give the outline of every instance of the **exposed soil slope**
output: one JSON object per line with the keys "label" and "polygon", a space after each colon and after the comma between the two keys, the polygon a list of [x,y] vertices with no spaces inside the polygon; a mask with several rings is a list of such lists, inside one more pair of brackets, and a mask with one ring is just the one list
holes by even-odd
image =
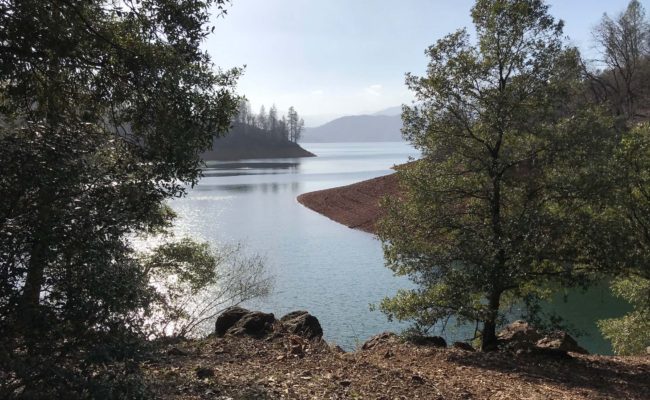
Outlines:
{"label": "exposed soil slope", "polygon": [[379,343],[371,349],[348,353],[342,353],[322,342],[309,342],[295,335],[264,340],[232,337],[216,338],[179,344],[171,353],[148,365],[145,372],[160,399],[436,399],[647,399],[650,392],[650,356],[619,357],[572,354],[570,359],[558,359],[546,356],[520,355],[506,352],[476,353],[452,348],[446,349],[416,346],[392,340]]}
{"label": "exposed soil slope", "polygon": [[306,193],[298,196],[298,201],[305,206],[335,221],[351,228],[358,229],[375,234],[376,223],[382,215],[379,205],[381,199],[386,196],[397,196],[399,192],[399,184],[396,174],[388,175],[340,187]]}

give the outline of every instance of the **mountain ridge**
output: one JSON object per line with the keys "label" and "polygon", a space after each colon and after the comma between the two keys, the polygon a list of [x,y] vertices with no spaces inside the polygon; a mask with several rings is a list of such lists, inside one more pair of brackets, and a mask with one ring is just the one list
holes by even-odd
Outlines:
{"label": "mountain ridge", "polygon": [[384,142],[403,141],[401,134],[402,121],[400,116],[394,115],[372,114],[374,115],[357,115],[341,117],[315,128],[306,128],[303,134],[301,142],[306,143],[310,143],[319,142],[323,143],[340,142]]}

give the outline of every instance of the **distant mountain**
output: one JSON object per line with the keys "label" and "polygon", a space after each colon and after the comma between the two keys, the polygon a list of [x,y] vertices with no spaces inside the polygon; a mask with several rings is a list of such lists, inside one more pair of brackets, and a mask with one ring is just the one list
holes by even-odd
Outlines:
{"label": "distant mountain", "polygon": [[301,142],[359,142],[403,141],[400,130],[402,126],[401,116],[397,115],[359,115],[357,116],[347,116],[336,119],[318,127],[305,129]]}
{"label": "distant mountain", "polygon": [[264,130],[246,124],[236,123],[227,135],[213,141],[213,149],[202,154],[202,159],[206,161],[228,161],[246,159],[281,158],[288,158],[311,157],[316,155],[304,149],[297,144],[290,141],[285,138],[274,135],[269,131]]}
{"label": "distant mountain", "polygon": [[374,113],[371,115],[375,115],[396,116],[401,116],[402,110],[402,106],[400,105],[401,106],[397,106],[391,107]]}

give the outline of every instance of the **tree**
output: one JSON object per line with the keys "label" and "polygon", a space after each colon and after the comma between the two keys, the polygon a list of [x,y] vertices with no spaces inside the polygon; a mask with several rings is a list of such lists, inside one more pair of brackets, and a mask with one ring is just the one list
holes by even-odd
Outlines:
{"label": "tree", "polygon": [[213,328],[217,315],[227,307],[241,304],[245,301],[265,296],[270,292],[271,280],[266,274],[263,262],[259,257],[242,257],[240,246],[224,247],[214,251],[205,243],[197,243],[187,238],[163,244],[142,255],[140,261],[150,278],[150,282],[157,288],[157,300],[146,323],[151,327],[152,336],[161,337],[185,338],[201,336]]}
{"label": "tree", "polygon": [[288,123],[286,118],[287,117],[283,115],[279,123],[279,127],[280,137],[285,140],[289,140],[289,136]]}
{"label": "tree", "polygon": [[603,320],[599,321],[598,325],[603,333],[604,337],[611,341],[615,352],[621,355],[647,354],[647,349],[650,345],[650,279],[638,277],[634,279],[630,278],[617,280],[613,283],[612,288],[614,292],[617,296],[626,300],[633,305],[633,310],[622,317]]}
{"label": "tree", "polygon": [[580,87],[579,55],[575,49],[564,47],[561,40],[563,24],[548,15],[548,6],[539,0],[477,0],[471,13],[476,30],[476,44],[472,44],[464,28],[443,38],[425,52],[430,58],[426,77],[406,76],[407,86],[415,93],[417,105],[403,108],[404,136],[423,153],[422,159],[397,170],[405,195],[383,202],[387,215],[378,227],[387,265],[398,275],[408,276],[417,286],[382,301],[380,307],[390,318],[413,319],[417,329],[426,330],[454,316],[459,323],[472,322],[480,326],[483,350],[496,347],[496,329],[508,304],[524,299],[536,298],[552,283],[575,283],[578,278],[588,279],[585,266],[570,238],[579,220],[577,211],[590,190],[596,190],[593,178],[598,172],[588,166],[611,155],[611,121],[597,109],[572,101]]}
{"label": "tree", "polygon": [[293,106],[291,106],[288,111],[287,122],[288,129],[289,133],[289,140],[296,143],[299,139],[302,131],[304,127],[304,122],[299,116]]}
{"label": "tree", "polygon": [[226,133],[240,101],[233,89],[241,70],[215,70],[209,56],[199,48],[208,33],[209,7],[223,8],[224,0],[149,0],[136,2],[7,0],[0,3],[0,188],[5,198],[0,204],[0,373],[3,377],[0,397],[26,397],[59,398],[92,397],[95,389],[105,383],[96,369],[109,362],[126,359],[138,353],[133,345],[147,336],[145,321],[159,295],[130,240],[134,235],[161,233],[169,227],[175,217],[163,201],[181,195],[200,178],[200,154],[211,146],[214,135]]}
{"label": "tree", "polygon": [[275,134],[278,127],[278,118],[277,109],[275,105],[274,103],[269,110],[268,121],[268,129],[272,132],[270,133]]}
{"label": "tree", "polygon": [[257,116],[257,124],[258,128],[265,130],[268,130],[269,120],[264,106],[263,104],[260,108],[259,114]]}
{"label": "tree", "polygon": [[605,198],[606,206],[603,213],[611,223],[608,228],[610,245],[598,244],[601,253],[597,253],[597,248],[592,251],[599,258],[618,266],[618,278],[613,281],[612,288],[615,295],[628,301],[633,307],[632,311],[621,317],[599,321],[599,326],[605,337],[611,340],[614,350],[620,354],[642,354],[650,344],[650,152],[650,126],[647,122],[638,125],[624,133],[612,163],[614,172],[612,178],[617,184]]}
{"label": "tree", "polygon": [[295,142],[297,142],[300,140],[302,132],[304,129],[304,124],[305,126],[304,119],[300,118],[298,124],[295,135]]}
{"label": "tree", "polygon": [[250,124],[251,118],[255,118],[254,117],[251,111],[250,104],[246,99],[242,99],[239,104],[237,116],[237,122],[244,124]]}
{"label": "tree", "polygon": [[649,94],[644,83],[648,76],[648,58],[650,50],[650,26],[645,17],[645,10],[638,0],[632,0],[625,11],[614,19],[605,14],[600,22],[593,31],[595,41],[602,51],[602,58],[601,62],[607,69],[600,74],[596,73],[589,73],[592,83],[592,89],[599,100],[609,101],[616,112],[628,118],[634,118],[638,111],[639,101]]}

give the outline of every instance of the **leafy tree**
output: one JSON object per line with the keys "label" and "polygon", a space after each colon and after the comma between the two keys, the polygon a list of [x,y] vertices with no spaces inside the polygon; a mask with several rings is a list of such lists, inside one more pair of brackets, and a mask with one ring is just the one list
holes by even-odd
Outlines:
{"label": "leafy tree", "polygon": [[630,302],[635,309],[622,317],[600,321],[599,326],[605,337],[611,340],[615,351],[620,354],[636,354],[645,352],[650,343],[650,179],[650,124],[642,123],[624,133],[612,163],[614,172],[612,179],[617,183],[604,199],[606,203],[600,220],[607,221],[608,243],[595,243],[597,248],[592,251],[597,257],[617,267],[620,276],[611,284],[614,294]]}
{"label": "leafy tree", "polygon": [[407,76],[407,85],[415,93],[417,106],[403,108],[404,136],[422,152],[423,158],[399,170],[398,175],[405,193],[401,198],[385,199],[386,217],[379,225],[379,236],[383,243],[387,265],[398,275],[407,276],[417,284],[416,289],[399,291],[395,297],[384,299],[379,307],[391,318],[414,319],[417,329],[427,329],[454,316],[459,323],[470,322],[480,324],[482,348],[488,350],[496,347],[496,329],[507,306],[519,300],[539,297],[550,284],[572,284],[589,279],[588,259],[575,249],[571,235],[586,213],[578,213],[589,191],[598,190],[594,177],[600,177],[600,169],[590,167],[611,156],[611,121],[600,112],[576,101],[581,84],[578,52],[562,45],[562,22],[555,21],[548,13],[548,6],[539,0],[478,0],[470,12],[476,29],[476,44],[471,44],[469,34],[463,29],[444,37],[426,51],[430,59],[425,77]]}
{"label": "leafy tree", "polygon": [[166,199],[180,196],[200,178],[200,154],[210,147],[214,136],[226,133],[239,104],[233,89],[241,70],[216,70],[208,55],[199,48],[209,32],[209,8],[224,6],[224,0],[68,1],[9,0],[0,2],[0,188],[4,198],[0,205],[0,371],[0,397],[53,398],[99,397],[105,382],[96,369],[108,362],[136,356],[139,340],[147,336],[145,322],[159,296],[143,263],[129,240],[138,234],[163,232],[173,221],[173,213],[163,204]]}
{"label": "leafy tree", "polygon": [[608,319],[599,321],[598,325],[605,337],[611,341],[615,352],[622,355],[644,354],[650,346],[650,278],[633,278],[622,279],[615,281],[612,287],[615,294],[631,303],[634,307],[633,311],[619,318]]}

